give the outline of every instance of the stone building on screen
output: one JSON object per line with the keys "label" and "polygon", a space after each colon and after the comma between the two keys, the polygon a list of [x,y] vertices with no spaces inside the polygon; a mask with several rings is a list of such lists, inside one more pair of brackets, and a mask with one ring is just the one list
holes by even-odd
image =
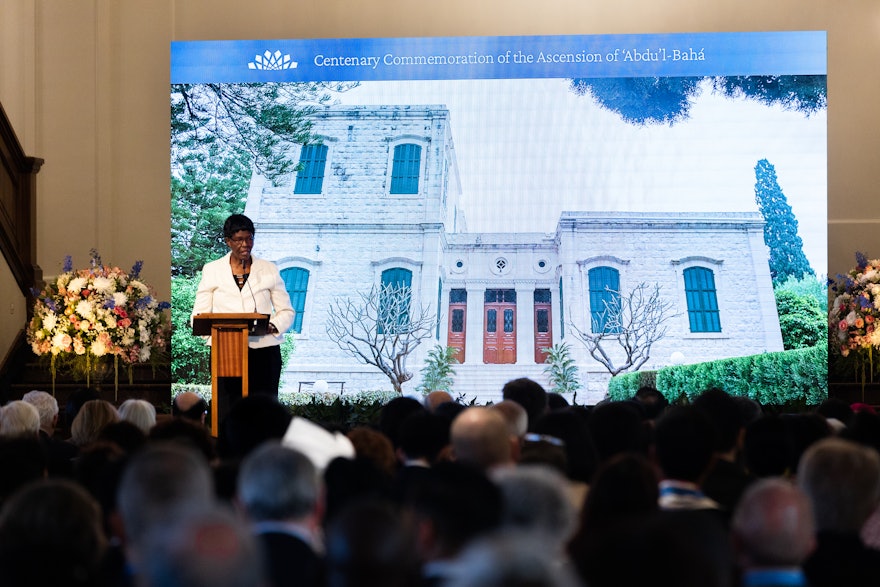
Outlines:
{"label": "stone building on screen", "polygon": [[687,363],[783,350],[763,235],[763,220],[759,213],[562,212],[554,233],[472,233],[467,230],[449,111],[441,105],[425,106],[329,106],[315,113],[313,131],[321,141],[299,149],[300,170],[288,185],[272,186],[258,174],[252,178],[245,213],[255,221],[258,235],[255,253],[278,264],[296,309],[296,347],[283,377],[285,391],[308,391],[316,380],[328,381],[331,391],[391,389],[388,379],[374,367],[357,362],[330,340],[325,327],[331,302],[338,297],[354,297],[384,282],[407,283],[412,289],[414,305],[428,307],[438,318],[437,331],[408,358],[407,367],[417,375],[403,387],[406,394],[415,391],[426,354],[436,343],[459,348],[454,391],[482,400],[497,399],[504,382],[525,375],[546,384],[542,349],[558,342],[569,342],[585,387],[577,401],[596,402],[604,396],[609,374],[578,341],[574,326],[587,331],[609,289],[626,292],[641,283],[658,284],[662,295],[674,308],[667,335],[654,345],[646,369],[670,365],[674,353]]}

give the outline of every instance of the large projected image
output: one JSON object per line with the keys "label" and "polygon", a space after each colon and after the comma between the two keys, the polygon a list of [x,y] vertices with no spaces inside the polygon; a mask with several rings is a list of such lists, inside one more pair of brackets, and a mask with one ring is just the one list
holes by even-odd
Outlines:
{"label": "large projected image", "polygon": [[[824,32],[687,35],[398,39],[176,43],[172,47],[171,128],[174,356],[173,371],[177,382],[209,383],[209,348],[186,328],[202,266],[228,253],[220,231],[229,213],[245,213],[256,225],[253,255],[277,264],[297,315],[285,342],[282,393],[326,388],[338,393],[384,389],[413,394],[443,385],[435,377],[446,357],[454,357],[454,393],[496,400],[505,381],[528,376],[552,388],[547,359],[569,358],[576,369],[580,403],[602,400],[612,375],[825,344],[823,271],[826,266],[826,84]],[[793,298],[814,300],[820,324],[803,326],[803,310],[789,312]],[[243,293],[241,312],[253,312],[255,301]]]}

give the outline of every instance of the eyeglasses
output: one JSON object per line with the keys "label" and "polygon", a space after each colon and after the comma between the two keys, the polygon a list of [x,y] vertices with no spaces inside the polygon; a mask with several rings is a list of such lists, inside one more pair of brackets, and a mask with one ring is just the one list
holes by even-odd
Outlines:
{"label": "eyeglasses", "polygon": [[247,236],[249,237],[237,238],[233,238],[227,239],[236,245],[241,245],[247,243],[252,244],[254,241],[254,236]]}
{"label": "eyeglasses", "polygon": [[523,436],[523,443],[547,443],[561,448],[565,448],[565,442],[561,439],[553,436],[533,433],[528,433]]}

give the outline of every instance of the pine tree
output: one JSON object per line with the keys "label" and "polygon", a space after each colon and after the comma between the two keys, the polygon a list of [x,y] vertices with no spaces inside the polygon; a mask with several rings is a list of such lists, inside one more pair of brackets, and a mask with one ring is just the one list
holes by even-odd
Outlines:
{"label": "pine tree", "polygon": [[756,178],[755,191],[756,201],[765,220],[764,240],[770,251],[770,271],[774,285],[785,282],[789,277],[800,278],[815,275],[803,251],[803,243],[798,234],[798,224],[791,207],[787,202],[786,197],[778,183],[775,168],[767,159],[761,159],[755,167]]}

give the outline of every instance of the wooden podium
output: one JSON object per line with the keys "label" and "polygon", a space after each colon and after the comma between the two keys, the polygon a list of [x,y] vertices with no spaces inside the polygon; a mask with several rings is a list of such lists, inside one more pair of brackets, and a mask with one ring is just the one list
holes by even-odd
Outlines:
{"label": "wooden podium", "polygon": [[241,378],[242,397],[248,396],[248,335],[264,335],[268,332],[269,315],[258,313],[203,313],[192,317],[193,334],[199,336],[211,336],[212,351],[211,356],[212,399],[211,406],[211,432],[214,437],[218,436],[219,414],[218,382],[221,377]]}

